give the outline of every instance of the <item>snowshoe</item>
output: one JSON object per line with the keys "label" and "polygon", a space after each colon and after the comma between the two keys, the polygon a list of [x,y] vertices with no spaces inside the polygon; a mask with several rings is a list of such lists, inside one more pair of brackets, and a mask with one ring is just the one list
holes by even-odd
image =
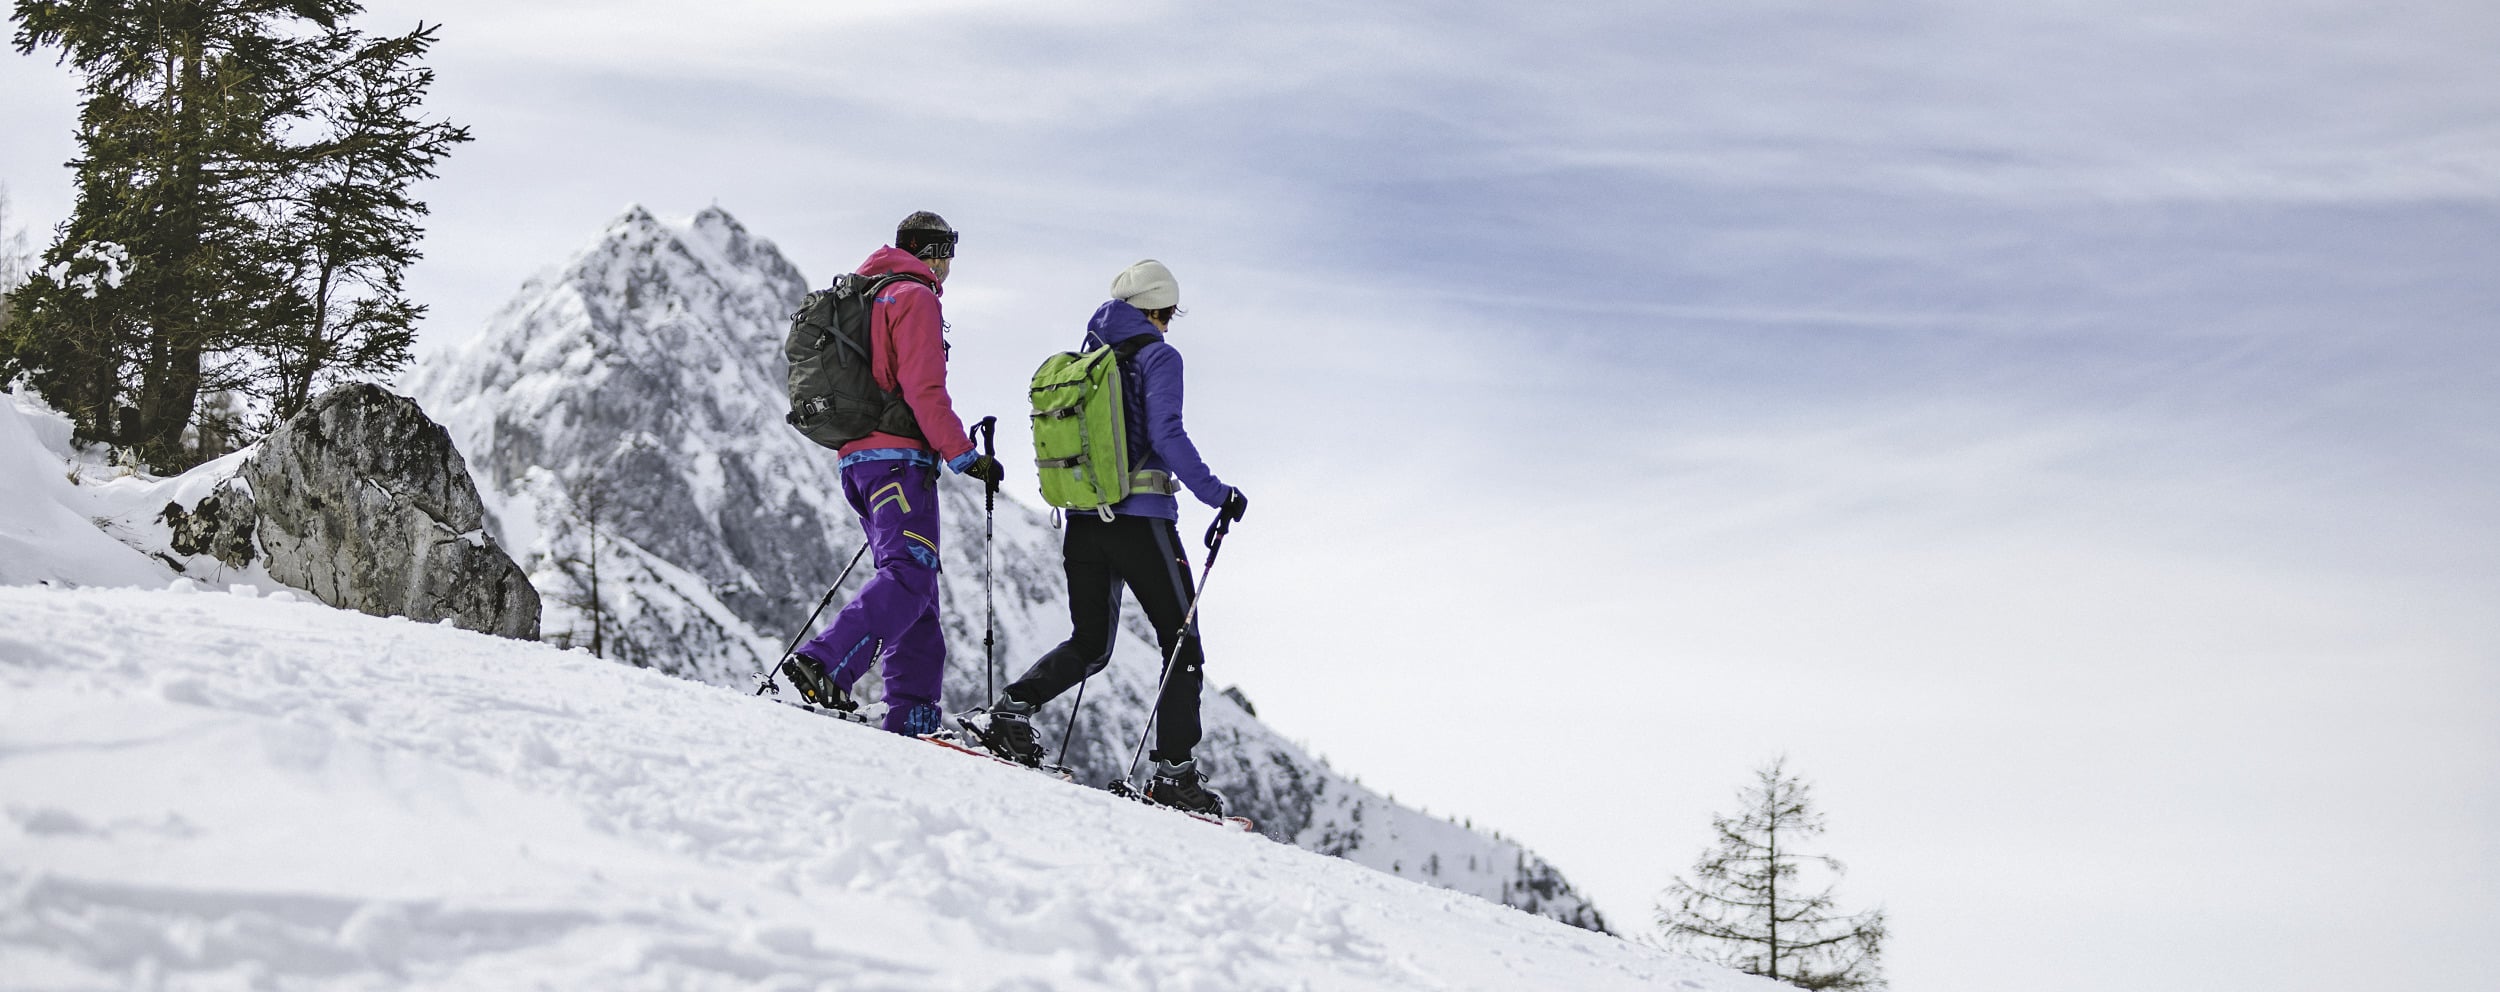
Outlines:
{"label": "snowshoe", "polygon": [[1041,768],[1044,752],[1025,712],[1019,712],[1008,703],[999,707],[979,710],[960,718],[958,722],[970,739],[991,754],[1033,768]]}
{"label": "snowshoe", "polygon": [[846,691],[832,683],[818,663],[802,655],[794,655],[780,665],[780,672],[790,680],[804,702],[811,706],[848,714],[857,712],[857,704]]}
{"label": "snowshoe", "polygon": [[1193,759],[1172,764],[1156,759],[1152,779],[1145,791],[1144,798],[1153,803],[1208,817],[1223,818],[1224,810],[1221,794],[1205,788]]}
{"label": "snowshoe", "polygon": [[933,733],[917,735],[919,739],[945,748],[1023,769],[1039,771],[1065,782],[1073,782],[1072,772],[1062,767],[1033,764],[1010,760],[985,747],[967,734],[954,731],[941,730]]}
{"label": "snowshoe", "polygon": [[[1188,789],[1211,800],[1212,813],[1174,803],[1185,800],[1180,785],[1181,775],[1171,776],[1171,784],[1164,784],[1166,776],[1159,774],[1151,781],[1146,792],[1141,793],[1126,779],[1114,779],[1105,786],[1111,794],[1241,832],[1255,832],[1255,825],[1249,817],[1222,815],[1221,794],[1204,789],[1192,768],[1188,772]],[[1158,773],[1166,766],[1157,761]],[[1158,792],[1165,798],[1157,799]]]}

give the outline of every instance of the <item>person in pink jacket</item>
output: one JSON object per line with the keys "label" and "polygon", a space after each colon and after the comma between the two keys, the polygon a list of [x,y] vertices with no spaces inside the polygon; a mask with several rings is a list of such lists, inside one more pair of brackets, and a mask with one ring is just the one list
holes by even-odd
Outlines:
{"label": "person in pink jacket", "polygon": [[809,702],[846,710],[856,707],[848,691],[882,653],[884,660],[884,730],[913,735],[937,731],[941,722],[940,693],[946,650],[939,623],[939,509],[935,485],[940,464],[995,487],[1004,475],[996,460],[977,454],[947,391],[941,299],[958,235],[938,214],[916,211],[899,225],[894,245],[878,249],[855,271],[864,276],[896,275],[873,301],[869,319],[872,373],[880,387],[906,401],[913,423],[908,429],[873,433],[841,448],[839,465],[845,497],[861,518],[877,571],[824,631],[801,647],[782,667]]}

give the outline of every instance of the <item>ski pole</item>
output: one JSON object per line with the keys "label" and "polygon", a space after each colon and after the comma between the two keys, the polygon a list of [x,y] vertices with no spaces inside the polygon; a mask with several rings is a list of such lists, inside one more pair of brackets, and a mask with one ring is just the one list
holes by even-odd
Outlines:
{"label": "ski pole", "polygon": [[778,696],[777,672],[781,663],[788,660],[802,640],[812,631],[815,620],[830,603],[843,583],[862,558],[869,545],[865,542],[834,583],[828,590],[819,604],[773,666],[759,676],[759,688],[754,695],[763,695],[769,692]]}
{"label": "ski pole", "polygon": [[[985,560],[984,575],[985,625],[984,649],[985,657],[985,686],[989,700],[996,700],[994,642],[995,630],[994,585],[994,522],[995,500],[998,486],[995,482],[984,480],[985,529]],[[992,470],[997,471],[995,452],[996,417],[983,417],[974,427],[972,433],[983,449],[983,455],[990,461]]]}
{"label": "ski pole", "polygon": [[1194,619],[1224,539],[1228,534],[1231,520],[1220,513],[1206,534],[1208,557],[1173,645],[1167,655],[1154,695],[1154,702],[1127,771],[1118,784],[1132,790],[1135,771],[1159,714],[1162,693],[1178,654],[1193,629]]}
{"label": "ski pole", "polygon": [[1084,679],[1080,680],[1079,688],[1068,723],[1063,731],[1062,743],[1057,752],[1062,768],[1067,766],[1067,750],[1075,728],[1081,715],[1086,686],[1093,672],[1089,671]]}

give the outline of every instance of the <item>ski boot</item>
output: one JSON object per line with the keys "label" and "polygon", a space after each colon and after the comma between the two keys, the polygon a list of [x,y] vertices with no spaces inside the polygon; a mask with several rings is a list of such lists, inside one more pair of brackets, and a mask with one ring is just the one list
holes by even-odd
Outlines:
{"label": "ski boot", "polygon": [[1205,788],[1193,758],[1172,764],[1156,758],[1152,780],[1145,791],[1145,798],[1150,802],[1206,816],[1220,818],[1224,816],[1223,798],[1220,793]]}
{"label": "ski boot", "polygon": [[1031,706],[1003,696],[991,706],[959,718],[958,722],[973,741],[994,755],[1033,768],[1040,768],[1044,752],[1029,721]]}
{"label": "ski boot", "polygon": [[794,655],[780,665],[780,672],[789,679],[803,700],[809,705],[846,714],[854,714],[858,705],[845,690],[833,684],[816,661],[801,655]]}

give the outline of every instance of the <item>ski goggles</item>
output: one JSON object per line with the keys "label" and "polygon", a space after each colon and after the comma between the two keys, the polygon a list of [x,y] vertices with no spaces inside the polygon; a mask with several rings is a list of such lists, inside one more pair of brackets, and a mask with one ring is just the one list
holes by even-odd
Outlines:
{"label": "ski goggles", "polygon": [[898,230],[896,247],[906,251],[923,260],[951,259],[954,255],[960,232],[952,231],[920,230]]}

